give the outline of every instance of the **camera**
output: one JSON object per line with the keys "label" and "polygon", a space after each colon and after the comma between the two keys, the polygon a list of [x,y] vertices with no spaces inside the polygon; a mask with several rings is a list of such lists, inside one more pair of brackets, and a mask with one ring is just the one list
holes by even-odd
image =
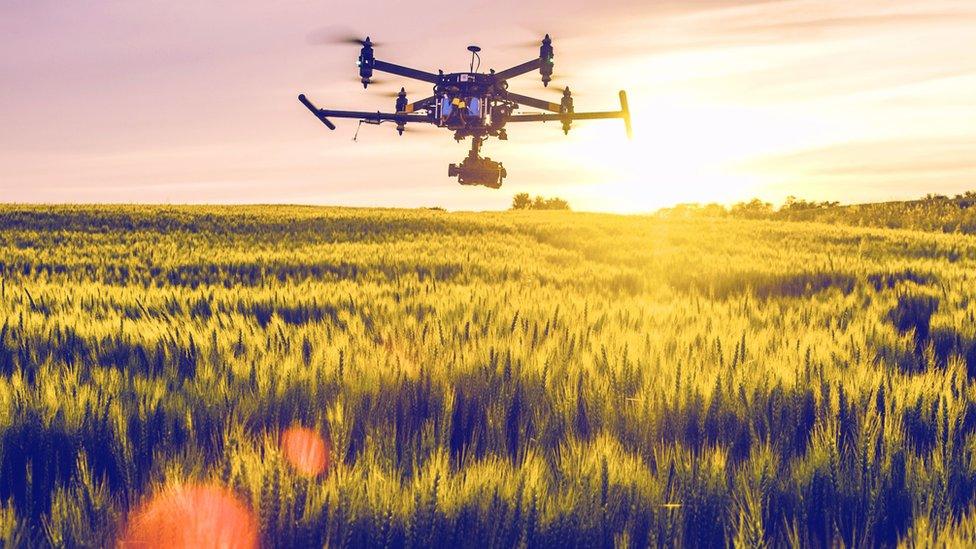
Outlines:
{"label": "camera", "polygon": [[493,161],[489,158],[473,157],[469,156],[460,164],[449,164],[448,177],[458,177],[458,182],[462,185],[482,185],[490,188],[497,189],[501,187],[503,179],[507,174],[505,169],[501,163]]}

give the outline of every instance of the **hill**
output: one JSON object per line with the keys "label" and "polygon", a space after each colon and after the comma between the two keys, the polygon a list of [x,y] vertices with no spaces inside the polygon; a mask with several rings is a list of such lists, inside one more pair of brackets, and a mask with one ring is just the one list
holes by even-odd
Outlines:
{"label": "hill", "polygon": [[976,258],[976,240],[960,235],[732,218],[665,219],[557,212],[451,213],[432,211],[287,207],[1,207],[0,219],[0,543],[106,546],[142,530],[159,496],[184,485],[224,490],[268,545],[529,546],[836,544],[972,544],[976,492],[976,302],[970,282]]}

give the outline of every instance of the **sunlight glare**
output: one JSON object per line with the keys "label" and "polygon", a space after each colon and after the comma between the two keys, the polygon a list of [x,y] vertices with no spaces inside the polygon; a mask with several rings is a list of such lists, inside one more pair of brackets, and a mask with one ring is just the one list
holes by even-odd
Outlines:
{"label": "sunlight glare", "polygon": [[229,490],[220,486],[204,485],[180,485],[167,487],[133,515],[123,537],[119,542],[118,547],[204,549],[208,548],[239,549],[258,548],[258,524],[251,511]]}
{"label": "sunlight glare", "polygon": [[577,123],[571,133],[575,138],[564,144],[566,157],[583,170],[599,169],[606,177],[594,190],[576,187],[574,195],[587,195],[583,202],[623,213],[646,212],[675,203],[696,202],[703,203],[716,202],[725,204],[746,199],[762,191],[767,179],[742,167],[749,159],[783,152],[802,147],[817,136],[817,123],[791,113],[732,105],[694,103],[686,99],[660,98],[632,106],[634,140],[627,140],[620,122],[596,123]]}
{"label": "sunlight glare", "polygon": [[281,435],[281,446],[284,457],[299,473],[312,477],[322,474],[327,468],[330,454],[329,447],[325,439],[314,430],[296,425],[289,428]]}

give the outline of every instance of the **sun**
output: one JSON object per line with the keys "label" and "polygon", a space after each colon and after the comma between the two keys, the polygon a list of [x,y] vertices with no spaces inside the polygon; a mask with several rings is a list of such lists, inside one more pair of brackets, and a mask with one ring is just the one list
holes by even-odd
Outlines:
{"label": "sun", "polygon": [[588,208],[624,213],[647,212],[678,203],[696,202],[728,204],[764,194],[771,182],[768,174],[750,170],[748,166],[751,160],[787,151],[802,144],[807,137],[808,124],[793,117],[764,108],[702,102],[685,98],[655,97],[632,105],[633,140],[628,140],[619,122],[579,123],[574,126],[563,154],[582,171],[598,173],[592,185],[580,185],[566,193]]}

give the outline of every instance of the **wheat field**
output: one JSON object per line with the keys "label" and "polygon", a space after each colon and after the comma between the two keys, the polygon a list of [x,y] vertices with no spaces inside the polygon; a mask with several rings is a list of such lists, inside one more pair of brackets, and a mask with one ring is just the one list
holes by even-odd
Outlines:
{"label": "wheat field", "polygon": [[[145,502],[174,484],[199,483],[226,488],[253,515],[262,546],[631,546],[932,545],[976,543],[976,391],[975,242],[970,236],[796,222],[632,217],[561,212],[450,213],[439,211],[287,207],[9,206],[0,206],[0,542],[7,546],[113,546]],[[329,449],[324,472],[297,470],[283,455],[282,433],[294,425],[319,433]]]}

